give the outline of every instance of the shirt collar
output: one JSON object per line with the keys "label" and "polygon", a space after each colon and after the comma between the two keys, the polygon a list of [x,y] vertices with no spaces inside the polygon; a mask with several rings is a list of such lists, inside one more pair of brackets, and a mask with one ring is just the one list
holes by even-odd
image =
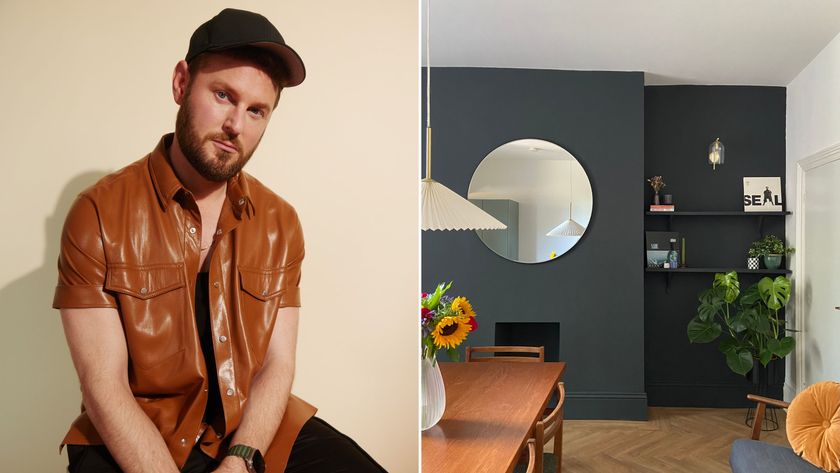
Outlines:
{"label": "shirt collar", "polygon": [[[172,132],[162,137],[150,155],[149,160],[150,175],[162,209],[166,212],[171,202],[175,200],[179,192],[188,192],[172,169],[171,160],[168,151],[174,136]],[[248,183],[241,171],[227,181],[227,197],[237,218],[241,219],[243,213],[249,217],[253,217],[254,209],[250,195]]]}

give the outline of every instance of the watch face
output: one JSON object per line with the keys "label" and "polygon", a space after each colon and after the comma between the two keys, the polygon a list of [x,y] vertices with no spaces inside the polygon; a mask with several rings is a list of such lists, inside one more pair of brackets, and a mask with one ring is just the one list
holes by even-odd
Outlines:
{"label": "watch face", "polygon": [[256,473],[265,473],[265,463],[263,457],[259,451],[260,450],[255,450],[254,455],[252,461],[253,471]]}

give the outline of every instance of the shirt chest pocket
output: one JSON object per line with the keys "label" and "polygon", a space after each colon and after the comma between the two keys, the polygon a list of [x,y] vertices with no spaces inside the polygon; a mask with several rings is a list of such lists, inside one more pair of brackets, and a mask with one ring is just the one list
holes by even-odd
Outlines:
{"label": "shirt chest pocket", "polygon": [[184,351],[183,336],[188,314],[187,293],[183,264],[174,263],[141,266],[121,264],[109,264],[104,288],[117,296],[129,353],[132,362],[137,368],[146,369],[157,367]]}
{"label": "shirt chest pocket", "polygon": [[285,290],[284,285],[284,268],[274,269],[258,269],[239,267],[240,288],[239,301],[243,332],[247,335],[249,344],[256,348],[255,353],[258,363],[263,360],[276,316],[281,297]]}

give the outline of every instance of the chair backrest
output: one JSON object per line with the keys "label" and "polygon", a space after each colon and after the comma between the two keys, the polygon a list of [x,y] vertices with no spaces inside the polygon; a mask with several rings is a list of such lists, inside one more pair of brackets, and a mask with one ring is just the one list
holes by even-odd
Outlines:
{"label": "chair backrest", "polygon": [[537,466],[535,471],[542,472],[542,455],[544,446],[547,441],[554,438],[554,452],[557,459],[558,470],[559,472],[562,452],[562,432],[563,418],[562,414],[565,398],[565,388],[563,382],[558,382],[558,401],[556,406],[550,414],[535,424],[535,433],[534,437],[536,445]]}
{"label": "chair backrest", "polygon": [[536,455],[535,438],[530,438],[527,443],[528,453],[529,458],[526,473],[534,473],[536,465]]}
{"label": "chair backrest", "polygon": [[[544,346],[537,347],[521,346],[488,346],[470,347],[468,346],[466,350],[466,362],[544,362]],[[523,354],[523,356],[511,355],[497,356],[477,357],[473,355],[476,353],[501,353],[506,354],[510,353],[519,354]],[[524,354],[536,354],[539,356],[528,356]]]}

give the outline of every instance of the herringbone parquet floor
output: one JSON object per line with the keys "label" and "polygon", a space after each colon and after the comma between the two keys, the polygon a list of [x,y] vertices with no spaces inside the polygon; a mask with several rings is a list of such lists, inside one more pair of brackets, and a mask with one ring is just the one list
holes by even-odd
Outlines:
{"label": "herringbone parquet floor", "polygon": [[[749,438],[751,431],[744,423],[745,409],[665,408],[650,408],[647,422],[568,420],[564,422],[564,431],[562,473],[619,473],[684,472],[699,473],[730,472],[728,459],[732,442],[739,438]],[[778,410],[780,429],[772,432],[762,432],[761,440],[783,445],[787,445],[784,427],[784,411]]]}

